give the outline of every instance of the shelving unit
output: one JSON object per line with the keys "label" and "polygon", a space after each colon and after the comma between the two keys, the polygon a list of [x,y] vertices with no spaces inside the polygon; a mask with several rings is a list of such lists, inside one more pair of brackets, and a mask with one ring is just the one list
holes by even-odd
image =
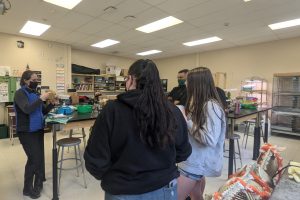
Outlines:
{"label": "shelving unit", "polygon": [[95,75],[94,78],[94,90],[95,92],[106,91],[104,90],[110,91],[114,91],[116,88],[116,76],[114,75],[102,74],[104,75]]}
{"label": "shelving unit", "polygon": [[123,76],[120,76],[116,77],[115,75],[111,74],[92,75],[80,74],[74,74],[73,72],[72,77],[72,88],[76,89],[78,93],[87,93],[87,94],[91,93],[100,92],[102,93],[121,92],[125,91],[125,81]]}
{"label": "shelving unit", "polygon": [[72,88],[76,89],[78,93],[87,93],[94,92],[94,76],[92,75],[76,74],[72,74]]}
{"label": "shelving unit", "polygon": [[300,73],[286,73],[284,74],[274,74],[273,83],[273,94],[272,107],[273,105],[272,114],[272,118],[271,123],[272,121],[271,131],[274,133],[279,133],[300,136]]}
{"label": "shelving unit", "polygon": [[242,94],[243,92],[246,97],[254,97],[258,99],[257,103],[260,105],[267,105],[267,82],[266,80],[259,77],[252,77],[242,81],[241,86],[241,88]]}

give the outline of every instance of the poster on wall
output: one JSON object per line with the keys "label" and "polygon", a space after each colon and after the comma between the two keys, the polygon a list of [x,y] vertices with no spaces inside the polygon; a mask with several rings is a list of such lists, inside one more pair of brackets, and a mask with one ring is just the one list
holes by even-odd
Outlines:
{"label": "poster on wall", "polygon": [[61,64],[57,64],[56,67],[56,87],[57,93],[64,93],[65,91],[65,72],[64,65]]}
{"label": "poster on wall", "polygon": [[4,82],[0,83],[0,102],[7,102],[9,101],[8,90],[8,84],[7,82]]}

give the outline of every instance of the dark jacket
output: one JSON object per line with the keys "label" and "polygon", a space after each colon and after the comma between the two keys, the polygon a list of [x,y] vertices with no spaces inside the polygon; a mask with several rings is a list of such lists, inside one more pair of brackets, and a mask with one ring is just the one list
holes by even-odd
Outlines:
{"label": "dark jacket", "polygon": [[44,128],[44,120],[43,116],[49,112],[53,107],[53,106],[54,105],[50,104],[46,107],[43,102],[39,97],[39,94],[35,92],[35,91],[23,86],[18,90],[16,91],[14,99],[14,104],[16,115],[16,125],[17,133],[27,133],[38,132]]}
{"label": "dark jacket", "polygon": [[141,141],[137,125],[134,117],[133,108],[140,95],[139,90],[134,90],[119,95],[117,100],[111,101],[105,106],[96,120],[84,154],[86,168],[96,179],[101,180],[101,186],[107,192],[114,195],[123,194],[140,194],[156,190],[168,184],[170,181],[179,176],[176,163],[186,160],[191,153],[191,147],[189,143],[186,123],[179,109],[175,106],[169,103],[177,122],[176,137],[176,142],[163,150],[158,148],[151,148]]}
{"label": "dark jacket", "polygon": [[187,97],[187,90],[186,85],[181,85],[183,86],[174,87],[169,94],[169,95],[167,96],[172,98],[172,102],[177,101],[178,101],[180,102],[176,105],[181,105],[185,106],[186,105]]}

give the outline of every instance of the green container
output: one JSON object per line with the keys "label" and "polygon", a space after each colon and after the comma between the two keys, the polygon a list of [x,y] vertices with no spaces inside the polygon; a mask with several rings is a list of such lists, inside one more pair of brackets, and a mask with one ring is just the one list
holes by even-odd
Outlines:
{"label": "green container", "polygon": [[8,136],[8,127],[4,124],[0,124],[0,139],[7,138]]}
{"label": "green container", "polygon": [[78,115],[79,114],[91,113],[92,111],[93,106],[91,105],[78,105],[77,108]]}

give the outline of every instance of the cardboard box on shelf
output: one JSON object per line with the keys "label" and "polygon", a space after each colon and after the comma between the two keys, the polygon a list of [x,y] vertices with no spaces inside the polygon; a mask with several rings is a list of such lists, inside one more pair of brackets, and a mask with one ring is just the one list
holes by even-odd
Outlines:
{"label": "cardboard box on shelf", "polygon": [[79,96],[77,92],[70,92],[67,94],[69,94],[72,102],[72,106],[73,105],[79,104]]}

